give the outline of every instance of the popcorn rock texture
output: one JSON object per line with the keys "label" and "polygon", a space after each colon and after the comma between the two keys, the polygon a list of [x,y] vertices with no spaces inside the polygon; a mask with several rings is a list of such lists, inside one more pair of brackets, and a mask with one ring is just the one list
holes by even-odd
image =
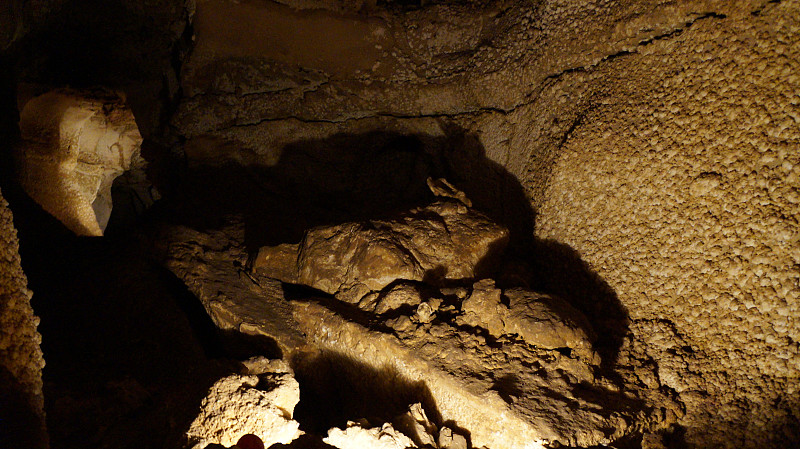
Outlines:
{"label": "popcorn rock texture", "polygon": [[569,244],[609,284],[631,316],[630,335],[620,365],[647,358],[658,366],[657,384],[674,391],[687,410],[680,422],[687,427],[686,440],[702,447],[788,447],[797,442],[800,366],[800,292],[798,269],[800,261],[800,95],[800,3],[794,0],[771,4],[751,15],[705,20],[675,37],[643,47],[639,54],[623,57],[574,78],[596,85],[594,94],[581,100],[589,103],[557,153],[537,217],[537,236]]}
{"label": "popcorn rock texture", "polygon": [[258,374],[232,375],[219,380],[211,388],[201,407],[201,411],[187,432],[187,437],[195,449],[203,449],[210,444],[221,444],[227,447],[235,444],[242,437],[249,434],[259,437],[266,448],[278,443],[288,444],[302,434],[298,429],[300,424],[292,419],[294,409],[300,399],[299,385],[293,377],[290,369],[279,359],[271,362],[257,361],[251,362],[249,372]]}
{"label": "popcorn rock texture", "polygon": [[46,448],[47,444],[44,422],[44,406],[42,392],[42,370],[45,365],[40,347],[41,335],[36,331],[40,319],[35,316],[30,304],[32,293],[27,287],[27,280],[20,265],[19,246],[11,212],[5,199],[0,194],[0,398],[2,402],[0,409],[0,439],[15,447]]}
{"label": "popcorn rock texture", "polygon": [[330,430],[327,437],[322,441],[339,449],[358,449],[362,448],[379,449],[395,449],[418,448],[411,439],[394,429],[391,424],[387,423],[380,427],[367,428],[363,427],[357,423],[350,421],[344,430],[336,428]]}

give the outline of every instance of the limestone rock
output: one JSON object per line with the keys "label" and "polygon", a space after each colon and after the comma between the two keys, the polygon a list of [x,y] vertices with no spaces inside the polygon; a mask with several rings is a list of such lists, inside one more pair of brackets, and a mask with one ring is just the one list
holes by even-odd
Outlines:
{"label": "limestone rock", "polygon": [[[387,378],[377,377],[368,380],[373,385],[395,385],[399,379],[413,379],[413,383],[422,383],[435,403],[442,420],[469,431],[473,445],[494,448],[539,448],[556,443],[571,446],[589,446],[608,443],[630,431],[630,422],[643,422],[645,415],[636,401],[607,388],[595,377],[592,361],[573,353],[545,349],[521,342],[516,336],[502,335],[490,346],[480,332],[458,324],[457,311],[447,304],[440,303],[436,320],[428,322],[402,314],[404,309],[397,310],[400,316],[389,318],[373,328],[346,319],[315,301],[304,302],[294,301],[295,318],[313,346],[389,374]],[[412,412],[409,419],[395,421],[396,427],[409,434],[419,428],[428,428],[421,416]],[[425,430],[432,436],[436,432]],[[431,304],[430,300],[419,304]]]}
{"label": "limestone rock", "polygon": [[248,362],[251,370],[262,371],[268,366],[270,369],[257,375],[232,375],[221,379],[215,383],[202,403],[200,413],[187,432],[187,436],[194,449],[203,449],[210,444],[221,444],[225,446],[233,446],[243,435],[252,434],[260,438],[266,447],[277,443],[288,444],[303,433],[299,429],[299,423],[291,419],[294,409],[299,401],[299,386],[287,365],[279,361],[268,363],[256,360]]}
{"label": "limestone rock", "polygon": [[509,304],[504,320],[506,334],[516,334],[530,344],[549,349],[569,348],[590,359],[598,362],[592,348],[593,331],[586,317],[564,301],[556,297],[533,292],[525,289],[515,288],[502,292],[509,299]]}
{"label": "limestone rock", "polygon": [[[311,286],[349,302],[356,302],[368,293],[378,291],[397,280],[424,281],[435,284],[444,280],[456,280],[480,277],[505,248],[509,232],[482,214],[458,202],[440,201],[425,207],[412,210],[395,219],[370,221],[317,228],[308,231],[297,249],[297,278],[284,280]],[[284,261],[292,259],[287,246],[261,248],[253,266],[268,275],[268,269],[277,265],[271,261]],[[285,270],[275,270],[274,276],[285,276]]]}
{"label": "limestone rock", "polygon": [[468,449],[467,439],[462,435],[453,432],[453,430],[445,426],[440,429],[437,444],[440,449]]}
{"label": "limestone rock", "polygon": [[[572,350],[594,365],[600,362],[592,347],[592,329],[586,318],[576,310],[561,299],[519,288],[502,291],[495,287],[493,280],[487,279],[474,283],[471,295],[462,302],[462,315],[459,319],[459,323],[471,326],[485,328],[495,339],[505,335],[517,335],[528,344],[547,349],[567,349]],[[505,296],[509,303],[508,307],[502,303],[501,296]]]}
{"label": "limestone rock", "polygon": [[493,336],[497,338],[505,333],[505,324],[503,319],[507,313],[507,309],[501,302],[501,290],[496,288],[493,281],[489,279],[477,282],[473,286],[472,294],[462,302],[462,323],[475,327],[481,327],[485,329]]}
{"label": "limestone rock", "polygon": [[242,264],[247,258],[244,242],[244,226],[242,222],[236,221],[223,228],[205,233],[183,226],[163,227],[152,237],[161,242],[157,250],[158,255],[166,266],[185,283],[191,292],[198,298],[217,327],[232,334],[243,334],[260,337],[266,337],[276,342],[282,352],[290,352],[302,344],[303,340],[291,315],[291,309],[284,296],[283,289],[279,281],[249,274]]}
{"label": "limestone rock", "polygon": [[328,435],[323,441],[328,444],[340,449],[398,449],[415,448],[417,447],[410,438],[394,429],[391,424],[386,423],[379,427],[368,428],[364,425],[350,421],[344,430],[337,428],[330,429]]}
{"label": "limestone rock", "polygon": [[380,292],[377,297],[375,306],[373,311],[377,314],[381,314],[398,309],[403,306],[419,306],[422,300],[422,296],[418,285],[414,283],[401,281]]}
{"label": "limestone rock", "polygon": [[431,178],[427,178],[427,184],[432,193],[437,197],[450,198],[456,199],[467,207],[472,207],[472,201],[467,197],[465,193],[456,188],[444,178],[435,179]]}
{"label": "limestone rock", "polygon": [[[78,235],[101,236],[110,217],[112,207],[111,186],[115,179],[124,172],[133,169],[142,169],[144,161],[139,154],[142,139],[133,116],[122,97],[115,93],[100,91],[76,91],[63,89],[48,92],[27,102],[20,115],[21,144],[14,150],[19,181],[27,193],[45,209]],[[141,196],[148,197],[149,191]]]}
{"label": "limestone rock", "polygon": [[47,437],[45,429],[42,371],[45,364],[40,346],[41,336],[37,330],[39,320],[31,306],[32,292],[28,289],[26,276],[22,269],[17,234],[13,224],[12,214],[5,199],[0,193],[0,397],[2,401],[0,408],[0,439],[10,447],[23,447],[38,449],[47,447]]}
{"label": "limestone rock", "polygon": [[409,411],[395,419],[395,427],[413,440],[415,444],[421,447],[436,447],[436,439],[435,441],[436,428],[429,420],[421,403],[415,403],[410,406]]}

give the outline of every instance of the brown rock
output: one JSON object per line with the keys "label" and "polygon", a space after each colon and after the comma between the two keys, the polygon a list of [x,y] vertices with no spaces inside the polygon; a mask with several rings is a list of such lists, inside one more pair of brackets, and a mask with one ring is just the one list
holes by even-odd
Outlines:
{"label": "brown rock", "polygon": [[[313,287],[349,302],[356,302],[368,293],[381,290],[396,280],[423,281],[436,284],[446,280],[469,279],[484,276],[494,260],[501,254],[507,243],[508,231],[482,214],[456,202],[440,201],[423,208],[415,209],[389,220],[373,220],[312,229],[308,231],[297,249],[295,282]],[[294,245],[260,249],[253,268],[269,276],[291,281],[295,272],[281,267],[293,259]]]}

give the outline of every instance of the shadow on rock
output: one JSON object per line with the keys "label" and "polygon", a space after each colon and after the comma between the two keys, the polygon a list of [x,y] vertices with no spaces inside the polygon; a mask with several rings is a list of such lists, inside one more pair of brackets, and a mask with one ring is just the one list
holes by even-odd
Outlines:
{"label": "shadow on rock", "polygon": [[304,430],[323,435],[332,427],[346,428],[348,420],[355,421],[366,418],[374,426],[393,421],[397,416],[407,412],[411,404],[421,403],[432,422],[441,425],[442,418],[435,405],[435,401],[425,382],[407,379],[401,375],[392,367],[374,367],[341,354],[329,351],[324,351],[316,354],[298,356],[292,362],[296,378],[300,384],[301,396],[299,403],[295,410],[295,419],[304,424]]}
{"label": "shadow on rock", "polygon": [[498,285],[525,286],[561,297],[587,316],[600,336],[599,349],[607,366],[613,363],[628,326],[627,314],[613,290],[568,246],[556,242],[537,240],[534,236],[535,212],[519,180],[501,165],[489,159],[477,136],[453,125],[442,124],[446,136],[375,131],[361,134],[338,134],[325,139],[301,140],[285,146],[275,154],[256,155],[220,138],[205,137],[188,143],[185,149],[187,160],[182,186],[172,200],[178,206],[180,219],[198,229],[219,227],[233,214],[245,219],[245,244],[249,253],[254,254],[260,247],[300,242],[306,230],[316,227],[386,217],[411,208],[428,204],[434,199],[427,186],[427,177],[444,177],[469,197],[475,208],[511,230],[507,254],[518,272],[506,277],[517,279],[509,284],[498,279]]}
{"label": "shadow on rock", "polygon": [[578,253],[568,245],[551,240],[538,240],[533,243],[527,258],[535,274],[532,289],[561,297],[586,316],[598,337],[594,347],[601,356],[603,366],[609,368],[613,366],[625,335],[630,327],[628,313],[620,302],[614,290],[583,261]]}

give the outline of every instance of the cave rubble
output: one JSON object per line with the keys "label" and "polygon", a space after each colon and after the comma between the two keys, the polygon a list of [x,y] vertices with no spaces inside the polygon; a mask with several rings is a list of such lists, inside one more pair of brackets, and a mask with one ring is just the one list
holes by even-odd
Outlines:
{"label": "cave rubble", "polygon": [[288,444],[301,435],[298,422],[291,419],[294,409],[300,399],[299,387],[290,368],[280,360],[266,360],[261,357],[244,362],[246,374],[233,374],[218,380],[211,388],[201,404],[199,413],[186,433],[189,447],[196,449],[205,449],[208,445],[220,444],[226,447],[233,446],[245,435],[253,435],[259,438],[266,448],[276,444]]}
{"label": "cave rubble", "polygon": [[[800,440],[798,234],[798,109],[800,0],[593,1],[400,0],[117,0],[14,0],[0,4],[0,185],[11,206],[0,240],[9,243],[0,298],[4,370],[14,397],[31,398],[39,422],[42,371],[53,448],[175,446],[168,437],[197,404],[178,400],[182,388],[205,390],[207,377],[189,374],[174,383],[175,364],[188,364],[196,374],[217,363],[198,354],[240,360],[259,353],[291,364],[303,394],[329,407],[296,403],[300,425],[318,444],[329,429],[371,431],[387,424],[413,438],[394,418],[419,402],[443,439],[446,418],[474,431],[478,441],[510,444],[514,436],[489,434],[487,423],[509,422],[509,431],[575,447],[599,445],[652,449],[797,447]],[[124,127],[138,125],[149,180],[166,196],[154,210],[118,228],[121,208],[108,202],[113,171],[82,158],[107,142],[78,157],[51,131],[37,132],[48,114],[27,97],[28,85],[44,86],[93,117],[68,118],[88,143],[104,131],[118,133],[113,115],[125,111]],[[401,238],[379,248],[402,262],[383,265],[355,255],[314,263],[345,248],[369,250],[376,223],[399,229],[387,213],[403,209],[411,219],[434,201],[458,211],[471,207],[506,231],[506,260],[460,264],[450,277],[421,247]],[[111,233],[148,252],[175,273],[162,276],[139,254],[116,252]],[[17,190],[19,184],[74,232],[103,238],[71,238]],[[337,232],[343,240],[337,247],[301,238]],[[31,304],[42,319],[43,370]],[[120,166],[139,166],[140,156],[124,152]],[[155,338],[130,331],[128,321],[139,321]],[[35,293],[32,300],[16,263],[18,256]],[[476,404],[474,422],[458,413],[467,404]],[[393,273],[382,279],[369,270],[389,265]],[[154,360],[145,373],[130,360]],[[438,218],[422,227],[437,234]],[[356,398],[384,398],[376,405]]]}
{"label": "cave rubble", "polygon": [[[580,446],[607,444],[633,432],[668,428],[681,412],[667,397],[649,398],[634,387],[624,393],[599,371],[600,357],[592,348],[594,333],[588,320],[561,299],[520,288],[499,289],[490,278],[475,281],[474,260],[465,272],[461,258],[442,259],[441,273],[458,273],[454,279],[422,275],[422,270],[362,270],[349,279],[347,268],[388,263],[373,251],[358,250],[360,242],[369,243],[375,239],[337,238],[343,231],[381,229],[381,239],[397,242],[392,248],[411,255],[455,242],[470,242],[481,257],[470,258],[476,252],[460,251],[465,260],[484,259],[493,243],[500,241],[504,249],[507,231],[457,200],[447,199],[398,215],[396,221],[370,221],[370,226],[353,223],[310,229],[299,246],[280,245],[260,250],[252,272],[238,273],[233,255],[244,261],[242,227],[229,227],[225,241],[218,230],[209,234],[182,227],[168,227],[164,261],[201,299],[210,315],[222,326],[219,304],[222,296],[229,314],[225,325],[271,320],[270,301],[279,301],[280,310],[290,311],[292,318],[283,328],[275,327],[270,335],[278,341],[287,341],[281,333],[290,330],[303,336],[302,343],[280,346],[297,371],[312,370],[317,360],[337,357],[376,372],[370,382],[384,384],[391,397],[395,378],[415,383],[435,410],[438,425],[448,422],[468,431],[473,447],[501,448],[542,447],[553,444]],[[316,277],[291,276],[287,281],[323,290],[285,294],[278,300],[266,297],[260,286],[275,282],[268,276],[285,274],[286,266],[278,264],[272,273],[270,261],[291,261],[308,266],[323,263],[332,268]],[[354,426],[334,432],[335,438],[381,432]],[[354,296],[340,285],[355,281],[368,287]],[[492,254],[486,273],[497,272],[502,253]],[[446,222],[447,239],[439,235],[443,228],[431,228],[431,219]],[[309,241],[322,246],[323,251],[301,251]],[[259,295],[263,296],[258,308],[245,305]],[[236,276],[239,282],[225,282],[224,294],[219,280]],[[482,226],[464,226],[477,218]]]}

